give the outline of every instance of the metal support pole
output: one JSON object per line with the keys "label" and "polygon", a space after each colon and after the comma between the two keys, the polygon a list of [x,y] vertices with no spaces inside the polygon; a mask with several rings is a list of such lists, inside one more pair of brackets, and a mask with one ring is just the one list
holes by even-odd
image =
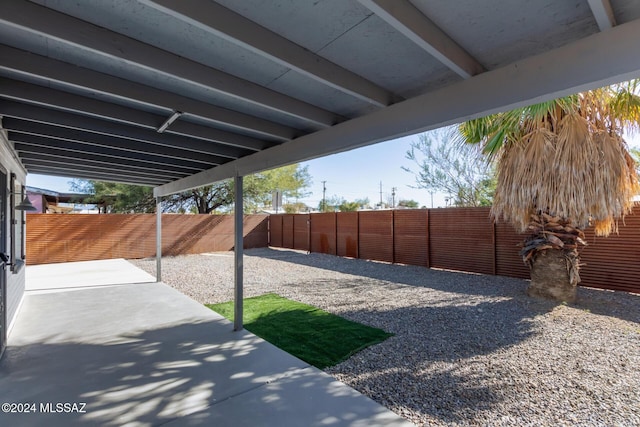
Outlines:
{"label": "metal support pole", "polygon": [[234,183],[235,192],[234,209],[234,235],[235,271],[234,280],[235,284],[234,291],[234,331],[239,331],[243,329],[243,176],[235,176]]}
{"label": "metal support pole", "polygon": [[156,282],[161,282],[161,269],[162,247],[162,220],[161,211],[162,213],[161,204],[161,197],[156,197]]}

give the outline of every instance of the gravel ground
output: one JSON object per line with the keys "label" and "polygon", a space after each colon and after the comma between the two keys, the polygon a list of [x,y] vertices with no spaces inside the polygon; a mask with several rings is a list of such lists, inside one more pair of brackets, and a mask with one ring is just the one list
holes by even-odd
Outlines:
{"label": "gravel ground", "polygon": [[[640,295],[581,288],[577,304],[565,305],[531,299],[525,295],[526,280],[452,272],[272,249],[255,249],[244,252],[245,297],[273,292],[393,333],[393,337],[353,356],[348,360],[325,371],[418,425],[555,426],[640,426]],[[163,281],[202,303],[224,302],[233,298],[233,257],[231,253],[216,253],[163,259]],[[133,260],[134,264],[153,274],[156,260]]]}

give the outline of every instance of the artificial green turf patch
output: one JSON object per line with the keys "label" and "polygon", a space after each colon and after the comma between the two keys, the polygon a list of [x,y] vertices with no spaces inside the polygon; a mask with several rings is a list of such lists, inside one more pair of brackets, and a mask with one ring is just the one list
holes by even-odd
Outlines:
{"label": "artificial green turf patch", "polygon": [[[393,335],[382,330],[351,321],[305,304],[284,298],[276,294],[271,293],[256,297],[244,299],[244,327],[251,332],[293,355],[320,369],[337,364],[359,351],[369,346],[383,341]],[[206,305],[233,322],[233,302]]]}

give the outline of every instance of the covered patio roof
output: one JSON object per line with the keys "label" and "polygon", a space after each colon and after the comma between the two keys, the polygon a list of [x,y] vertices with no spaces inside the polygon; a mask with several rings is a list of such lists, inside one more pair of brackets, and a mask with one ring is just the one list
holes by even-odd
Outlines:
{"label": "covered patio roof", "polygon": [[633,0],[517,1],[509,0],[438,2],[423,0],[340,0],[302,1],[220,0],[89,0],[78,2],[59,0],[9,0],[0,17],[0,114],[3,126],[27,172],[152,185],[159,197],[216,181],[305,160],[435,128],[506,109],[640,76],[640,3]]}

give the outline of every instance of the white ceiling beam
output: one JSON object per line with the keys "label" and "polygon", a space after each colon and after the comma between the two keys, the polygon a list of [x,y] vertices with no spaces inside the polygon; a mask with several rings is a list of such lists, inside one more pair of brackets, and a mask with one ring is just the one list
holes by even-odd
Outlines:
{"label": "white ceiling beam", "polygon": [[611,6],[610,0],[588,0],[589,6],[595,18],[600,31],[604,31],[612,28],[616,26],[616,22],[612,7]]}
{"label": "white ceiling beam", "polygon": [[298,136],[299,132],[286,126],[253,116],[219,107],[208,103],[156,88],[95,71],[0,44],[0,69],[4,69],[28,76],[36,77],[44,82],[48,80],[90,92],[96,92],[129,101],[164,108],[168,110],[176,110],[205,119],[213,124],[218,124],[242,133],[249,133],[262,138],[279,142],[283,142]]}
{"label": "white ceiling beam", "polygon": [[434,129],[495,113],[508,110],[602,86],[640,77],[640,20],[635,20],[605,32],[601,32],[556,49],[488,72],[432,92],[419,96],[337,125],[240,159],[155,188],[155,196],[164,196],[236,176],[242,176],[256,172],[349,150],[396,138]]}
{"label": "white ceiling beam", "polygon": [[358,0],[362,4],[402,34],[460,76],[466,79],[485,71],[483,66],[452,39],[418,9],[406,0]]}
{"label": "white ceiling beam", "polygon": [[384,107],[396,101],[396,96],[368,80],[327,60],[320,56],[215,2],[195,0],[144,0],[144,3],[187,22],[206,31],[213,32],[219,37],[275,62],[340,91],[377,106]]}
{"label": "white ceiling beam", "polygon": [[0,16],[0,22],[37,34],[66,43],[79,49],[87,49],[106,58],[123,61],[140,67],[184,80],[277,113],[309,122],[317,126],[328,127],[342,120],[338,115],[302,101],[161,49],[70,16],[30,2],[26,0],[13,0],[10,7],[5,8]]}

